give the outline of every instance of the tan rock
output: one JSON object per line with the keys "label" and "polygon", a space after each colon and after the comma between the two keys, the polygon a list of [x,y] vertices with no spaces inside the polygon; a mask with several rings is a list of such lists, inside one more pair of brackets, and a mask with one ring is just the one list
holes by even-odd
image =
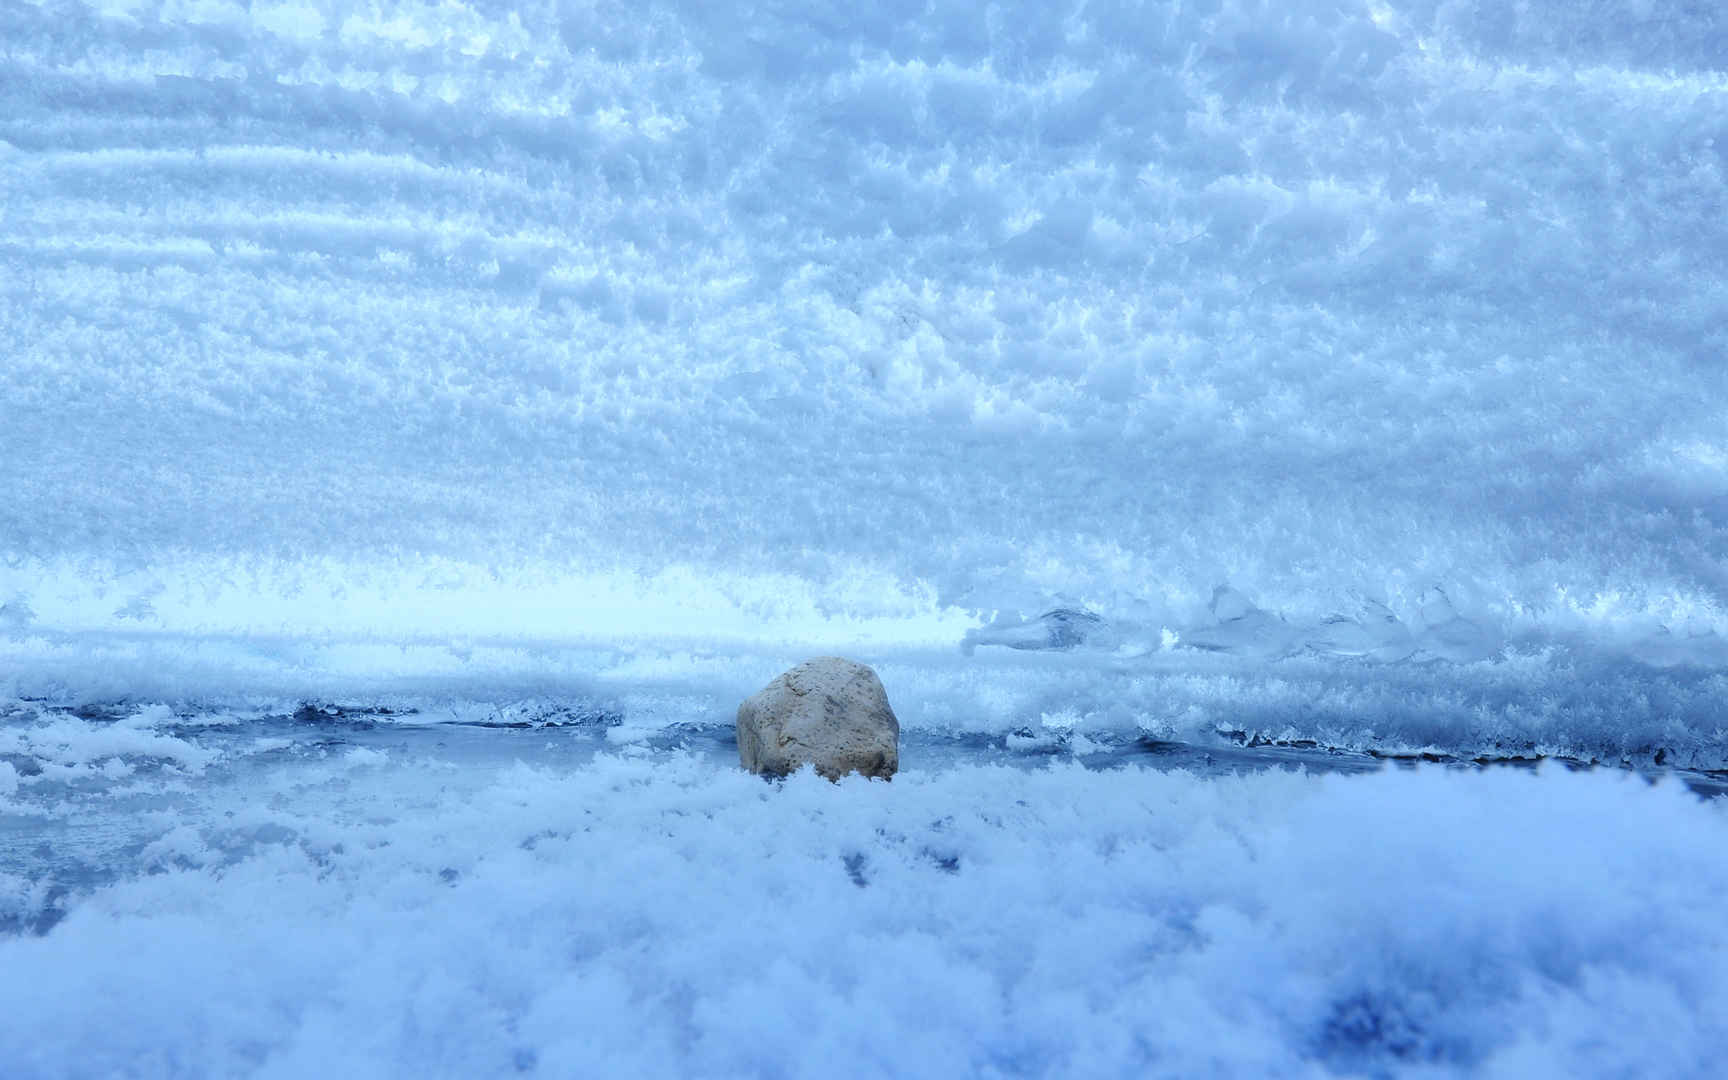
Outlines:
{"label": "tan rock", "polygon": [[838,657],[817,657],[788,670],[739,706],[736,724],[740,757],[743,768],[762,775],[783,776],[807,763],[832,781],[853,770],[869,777],[889,778],[897,771],[899,723],[888,702],[883,685],[871,667]]}

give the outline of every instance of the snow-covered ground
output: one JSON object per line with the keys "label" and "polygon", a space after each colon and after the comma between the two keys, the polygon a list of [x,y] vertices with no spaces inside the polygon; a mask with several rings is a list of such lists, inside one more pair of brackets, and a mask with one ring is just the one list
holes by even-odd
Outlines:
{"label": "snow-covered ground", "polygon": [[109,791],[166,830],[130,857],[142,868],[84,901],[46,935],[1,942],[0,1017],[8,1077],[297,1076],[1322,1076],[1331,1073],[1532,1076],[1716,1076],[1728,1032],[1727,814],[1680,789],[1624,774],[1398,772],[1346,778],[1279,772],[1221,778],[1063,763],[1029,771],[1005,763],[905,769],[891,784],[849,778],[836,787],[806,771],[775,787],[703,755],[613,748],[581,763],[543,732],[517,733],[519,762],[464,768],[409,748],[354,747],[265,764],[247,784],[197,783],[193,794],[138,777]]}
{"label": "snow-covered ground", "polygon": [[[7,1076],[618,1074],[1227,1075],[1370,1073],[1713,1075],[1728,1037],[1728,829],[1719,798],[1728,737],[1728,12],[1683,1],[1276,0],[802,3],[0,0],[0,1037]],[[908,733],[894,784],[756,783],[730,769],[725,731],[737,701],[798,659],[832,651],[875,664]],[[1463,767],[1473,758],[1600,762],[1597,772]],[[1363,775],[1375,757],[1426,755],[1450,766]]]}

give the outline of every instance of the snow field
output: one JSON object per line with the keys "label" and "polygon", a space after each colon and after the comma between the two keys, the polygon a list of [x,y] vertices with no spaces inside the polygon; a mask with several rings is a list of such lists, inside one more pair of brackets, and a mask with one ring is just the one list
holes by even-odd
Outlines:
{"label": "snow field", "polygon": [[1400,772],[1353,778],[1276,774],[1205,780],[1176,772],[968,766],[834,786],[805,773],[771,785],[704,757],[623,754],[564,770],[517,763],[476,781],[439,762],[385,764],[350,754],[251,788],[214,792],[205,811],[145,850],[153,871],[100,890],[47,936],[0,939],[0,1026],[11,1076],[296,1076],[314,1068],[356,1077],[537,1075],[1278,1076],[1403,1073],[1442,1076],[1712,1075],[1728,1017],[1728,942],[1719,913],[1728,882],[1728,817],[1678,787],[1613,774]]}

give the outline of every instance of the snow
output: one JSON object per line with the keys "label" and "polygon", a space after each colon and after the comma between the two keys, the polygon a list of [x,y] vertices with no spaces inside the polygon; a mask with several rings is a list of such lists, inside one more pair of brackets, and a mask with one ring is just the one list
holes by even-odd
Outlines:
{"label": "snow", "polygon": [[602,756],[575,770],[515,763],[467,785],[425,760],[381,770],[350,755],[299,773],[264,802],[247,790],[221,792],[138,858],[155,870],[101,891],[46,936],[7,941],[0,1008],[12,1075],[292,1075],[316,1064],[353,1076],[567,1074],[713,1075],[1309,1075],[1427,1069],[1431,1075],[1710,1075],[1728,1015],[1720,899],[1728,885],[1728,818],[1674,786],[1617,775],[1413,772],[1351,778],[1276,773],[1214,780],[1176,773],[976,765],[831,786],[807,771],[776,787],[696,755]]}
{"label": "snow", "polygon": [[[125,18],[13,8],[14,105],[5,121],[7,305],[5,585],[45,628],[150,626],[366,633],[384,605],[439,631],[494,633],[520,591],[640,593],[669,607],[691,576],[731,595],[715,613],[736,631],[796,594],[821,611],[921,618],[927,607],[1034,615],[1060,593],[1110,616],[1144,605],[1166,620],[1192,620],[1224,581],[1271,611],[1316,622],[1360,590],[1409,618],[1436,582],[1481,618],[1559,632],[1611,599],[1610,636],[1636,619],[1721,633],[1721,518],[1720,161],[1710,134],[1724,87],[1699,10],[1687,33],[1626,12],[1624,45],[1558,4],[1514,15],[1494,34],[1455,5],[1178,6],[773,16],[749,34],[719,11],[667,7],[641,20],[615,4],[509,13],[468,6],[132,8]],[[618,611],[603,602],[560,625],[608,634]]]}
{"label": "snow", "polygon": [[[1704,1048],[1723,1043],[1721,800],[1728,755],[1728,217],[1723,214],[1728,18],[1708,4],[1318,0],[829,3],[15,0],[0,7],[0,962],[0,1035],[29,1075],[294,1075],[325,1061],[352,1075],[616,1072],[791,1075],[816,1067],[793,1035],[865,1048],[825,1069],[941,1075],[1708,1074]],[[795,662],[842,653],[877,667],[908,737],[894,785],[756,784],[728,769],[735,704]],[[1541,756],[1600,768],[1525,775],[1469,762]],[[1374,771],[1379,760],[1427,755],[1448,769]]]}

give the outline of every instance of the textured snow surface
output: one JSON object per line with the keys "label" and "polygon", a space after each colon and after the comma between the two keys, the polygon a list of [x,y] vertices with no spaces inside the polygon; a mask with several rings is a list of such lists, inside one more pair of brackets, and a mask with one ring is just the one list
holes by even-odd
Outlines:
{"label": "textured snow surface", "polygon": [[1058,599],[1182,630],[1226,581],[1281,617],[1315,625],[1365,596],[1412,622],[1435,584],[1499,646],[1520,633],[1683,644],[1682,659],[1724,664],[1728,476],[1722,125],[1728,114],[1723,18],[1712,5],[1528,3],[1502,13],[1455,2],[884,4],[543,3],[53,4],[0,6],[0,334],[8,344],[0,386],[0,596],[13,627],[477,633],[668,632],[688,590],[702,631],[749,635],[829,617],[901,621],[908,636],[942,612],[1035,615]]}
{"label": "textured snow surface", "polygon": [[99,892],[45,936],[0,939],[0,1020],[9,1077],[292,1076],[334,1070],[345,1076],[1322,1075],[1715,1076],[1728,1028],[1728,938],[1720,912],[1728,880],[1728,817],[1679,788],[1620,774],[1403,772],[1347,779],[1282,773],[1216,780],[1147,770],[967,765],[834,786],[806,772],[774,786],[699,755],[599,755],[580,765],[506,765],[481,771],[354,748],[278,769],[239,789],[210,788],[135,857],[152,871]]}
{"label": "textured snow surface", "polygon": [[[1728,117],[1722,17],[1711,6],[1526,4],[1497,15],[1462,3],[695,4],[41,4],[9,0],[0,24],[0,693],[87,702],[494,687],[615,680],[617,650],[665,670],[665,651],[749,657],[1011,646],[1097,653],[1165,704],[1124,703],[1139,726],[1213,703],[1247,714],[1178,725],[1258,730],[1360,746],[1388,733],[1468,754],[1512,744],[1663,749],[1723,767],[1720,674],[1728,668],[1728,384],[1722,128]],[[1275,703],[1312,691],[1353,701],[1293,711]]]}

